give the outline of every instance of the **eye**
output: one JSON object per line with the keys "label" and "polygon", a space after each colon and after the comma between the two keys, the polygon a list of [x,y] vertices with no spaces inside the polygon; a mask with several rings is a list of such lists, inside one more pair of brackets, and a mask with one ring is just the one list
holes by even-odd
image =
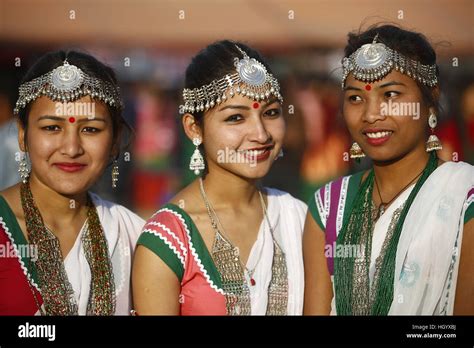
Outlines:
{"label": "eye", "polygon": [[384,93],[384,94],[386,98],[392,98],[400,95],[401,93],[397,91],[388,91]]}
{"label": "eye", "polygon": [[82,132],[91,133],[97,133],[101,131],[100,129],[93,127],[84,127],[82,131]]}
{"label": "eye", "polygon": [[56,125],[50,125],[48,126],[42,127],[42,129],[50,132],[57,131],[61,130],[60,129],[60,127]]}
{"label": "eye", "polygon": [[348,100],[352,103],[357,103],[362,101],[362,98],[358,95],[350,95],[349,97],[348,95]]}
{"label": "eye", "polygon": [[265,112],[265,116],[274,117],[276,117],[280,115],[281,113],[281,109],[279,108],[276,108],[268,110]]}
{"label": "eye", "polygon": [[243,119],[242,115],[238,114],[233,114],[235,115],[232,115],[225,119],[225,122],[237,122],[243,120]]}

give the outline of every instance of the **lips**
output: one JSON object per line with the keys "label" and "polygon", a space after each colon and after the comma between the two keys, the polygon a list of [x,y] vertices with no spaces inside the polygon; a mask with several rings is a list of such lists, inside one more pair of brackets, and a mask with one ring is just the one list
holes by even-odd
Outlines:
{"label": "lips", "polygon": [[362,132],[365,136],[366,142],[370,144],[370,145],[377,146],[381,145],[388,141],[393,133],[393,131],[384,129],[375,128],[373,129],[367,129]]}
{"label": "lips", "polygon": [[71,173],[76,172],[83,170],[86,166],[85,164],[77,163],[55,163],[54,166],[61,170],[65,172]]}
{"label": "lips", "polygon": [[247,159],[257,161],[262,161],[268,159],[270,155],[272,148],[273,150],[274,145],[270,145],[272,146],[269,146],[257,148],[242,150],[239,151],[242,155],[246,157]]}

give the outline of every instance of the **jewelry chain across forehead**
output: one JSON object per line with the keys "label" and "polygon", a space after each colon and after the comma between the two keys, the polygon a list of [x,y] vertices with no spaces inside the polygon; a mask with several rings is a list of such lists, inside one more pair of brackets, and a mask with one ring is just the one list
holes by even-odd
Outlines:
{"label": "jewelry chain across forehead", "polygon": [[66,58],[62,65],[45,74],[30,81],[23,83],[19,88],[19,96],[13,114],[18,115],[21,109],[26,107],[29,103],[35,100],[41,96],[46,96],[52,100],[64,103],[67,102],[72,102],[85,96],[89,96],[117,108],[122,108],[122,102],[119,88],[106,81],[90,76],[85,73],[78,67],[69,63]]}
{"label": "jewelry chain across forehead", "polygon": [[437,64],[427,65],[413,59],[406,57],[402,54],[390,48],[381,42],[377,42],[378,33],[374,38],[372,43],[364,44],[348,57],[342,58],[343,75],[341,84],[343,89],[348,75],[352,73],[355,79],[369,84],[382,79],[387,75],[395,68],[398,71],[421,83],[430,87],[435,87],[438,83]]}
{"label": "jewelry chain across forehead", "polygon": [[185,113],[203,112],[208,110],[223,102],[237,94],[243,95],[254,101],[268,100],[272,96],[276,97],[282,104],[283,99],[280,93],[280,87],[276,78],[269,72],[263,64],[254,58],[250,58],[246,52],[237,45],[235,45],[238,51],[242,54],[243,58],[234,57],[235,73],[225,75],[224,77],[214,80],[210,83],[201,87],[192,89],[184,88],[183,95],[184,104],[180,106],[180,110]]}

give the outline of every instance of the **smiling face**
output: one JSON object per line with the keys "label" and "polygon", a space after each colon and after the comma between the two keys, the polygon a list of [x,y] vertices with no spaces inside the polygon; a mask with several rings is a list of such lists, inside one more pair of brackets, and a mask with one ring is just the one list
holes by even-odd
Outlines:
{"label": "smiling face", "polygon": [[202,136],[206,159],[211,172],[215,168],[221,168],[234,174],[249,179],[259,179],[266,175],[280,151],[285,133],[286,125],[282,112],[282,108],[279,100],[273,99],[257,102],[240,95],[236,95],[205,113],[203,120],[203,129],[191,125],[193,118],[190,114],[185,115],[184,123],[186,132],[191,139],[196,136]]}
{"label": "smiling face", "polygon": [[344,90],[343,114],[350,133],[353,138],[361,147],[366,155],[375,161],[392,161],[403,157],[411,152],[424,150],[426,139],[427,119],[430,111],[423,100],[422,94],[416,82],[409,77],[396,71],[392,71],[384,79],[370,84],[356,80],[351,73],[348,77]]}
{"label": "smiling face", "polygon": [[[86,192],[98,179],[112,158],[113,138],[113,127],[111,117],[107,108],[102,102],[94,102],[87,96],[68,104],[67,109],[59,109],[60,103],[54,102],[46,97],[40,97],[32,103],[28,116],[28,125],[25,137],[24,128],[19,128],[19,141],[21,149],[28,152],[32,167],[30,176],[31,180],[37,180],[57,192],[64,195],[76,195]],[[79,113],[70,113],[71,110],[79,111]]]}

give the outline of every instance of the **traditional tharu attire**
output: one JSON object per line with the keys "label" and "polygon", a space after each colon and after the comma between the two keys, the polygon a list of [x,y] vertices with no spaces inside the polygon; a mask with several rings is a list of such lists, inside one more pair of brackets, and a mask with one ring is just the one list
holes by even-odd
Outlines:
{"label": "traditional tharu attire", "polygon": [[[255,269],[252,279],[240,277],[242,270],[239,266],[237,259],[220,262],[213,252],[208,250],[196,226],[189,215],[181,208],[173,204],[166,204],[148,220],[139,239],[138,244],[148,248],[162,259],[176,275],[181,284],[180,315],[302,315],[304,283],[302,252],[302,235],[307,208],[305,204],[287,193],[274,189],[267,189],[268,204],[267,212],[271,229],[263,219],[256,242],[251,250],[247,264],[247,269]],[[225,253],[230,248],[222,240],[216,237],[213,245]]]}
{"label": "traditional tharu attire", "polygon": [[[122,206],[102,200],[98,195],[87,194],[87,218],[78,235],[72,248],[63,260],[59,240],[44,222],[41,213],[35,203],[29,184],[29,171],[24,155],[20,160],[19,172],[21,180],[20,194],[26,230],[24,235],[14,214],[4,198],[0,196],[0,276],[0,315],[99,315],[129,314],[131,309],[130,276],[133,253],[139,233],[144,224],[143,220]],[[18,98],[13,113],[18,116],[31,102],[44,95],[54,102],[70,103],[89,95],[91,100],[103,102],[109,108],[121,114],[123,107],[119,89],[112,83],[90,75],[68,61],[68,54],[74,60],[74,52],[65,53],[65,60],[50,71],[20,85]],[[112,170],[112,186],[116,187],[118,176],[117,165],[115,161]]]}
{"label": "traditional tharu attire", "polygon": [[[410,207],[403,224],[396,252],[395,268],[393,282],[393,296],[388,315],[451,315],[453,311],[464,224],[474,217],[474,167],[466,163],[446,162],[434,170],[421,187]],[[356,250],[357,246],[340,245],[340,233],[343,226],[348,223],[351,212],[355,209],[354,200],[362,183],[363,171],[353,175],[342,177],[325,185],[316,191],[309,203],[309,210],[313,218],[325,233],[327,266],[334,286],[334,258],[352,257],[357,252],[364,254],[364,250]],[[368,276],[372,285],[383,258],[379,258],[391,237],[394,225],[415,185],[413,184],[404,191],[387,209],[374,224],[372,238]],[[331,315],[337,314],[337,294],[335,290],[332,305]],[[357,300],[357,293],[346,294],[353,297],[353,305]],[[354,288],[359,280],[355,279]],[[363,262],[362,267],[368,268]]]}
{"label": "traditional tharu attire", "polygon": [[[45,311],[41,290],[35,265],[35,256],[34,248],[26,240],[13,213],[4,198],[0,195],[0,251],[3,255],[0,259],[0,315],[31,315],[40,314],[39,306]],[[112,267],[115,293],[115,315],[126,315],[130,313],[131,305],[130,278],[133,253],[139,234],[145,222],[139,217],[123,206],[103,200],[95,194],[91,194],[92,201],[95,205],[100,222],[105,235]],[[77,310],[77,314],[82,315],[87,314],[88,304],[91,294],[91,269],[85,254],[84,243],[84,236],[88,228],[87,220],[79,233],[72,248],[64,260],[64,268],[73,291],[73,295]]]}
{"label": "traditional tharu attire", "polygon": [[[320,188],[309,202],[309,209],[314,219],[325,233],[326,239],[325,255],[334,290],[334,296],[331,307],[331,314],[344,315],[423,315],[452,314],[453,312],[464,224],[473,217],[474,167],[465,163],[446,162],[439,167],[436,153],[442,146],[434,131],[437,124],[436,114],[431,109],[427,124],[432,129],[425,148],[430,155],[424,170],[414,179],[415,183],[401,191],[386,209],[387,203],[382,202],[376,208],[372,198],[377,181],[373,167],[362,181],[363,172],[338,179]],[[430,88],[438,86],[439,70],[435,62],[423,62],[412,59],[384,44],[379,32],[375,29],[372,37],[364,44],[342,60],[343,73],[341,87],[345,89],[347,76],[368,84],[366,89],[370,90],[370,84],[382,80],[392,71],[397,71]],[[364,157],[363,148],[355,141],[350,150],[351,159]],[[377,133],[370,135],[379,138],[385,135]],[[389,113],[385,116],[399,116]]]}

